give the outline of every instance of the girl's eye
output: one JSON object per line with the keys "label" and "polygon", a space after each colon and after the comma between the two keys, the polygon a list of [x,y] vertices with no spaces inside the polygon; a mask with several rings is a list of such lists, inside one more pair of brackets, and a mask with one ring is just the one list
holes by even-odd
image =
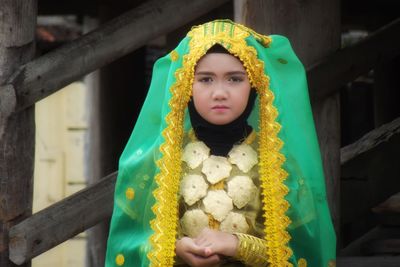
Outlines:
{"label": "girl's eye", "polygon": [[212,82],[213,81],[212,77],[202,77],[198,79],[199,82],[208,83]]}
{"label": "girl's eye", "polygon": [[237,83],[235,82],[241,82],[245,79],[243,77],[237,76],[233,76],[229,78],[228,81],[233,82]]}

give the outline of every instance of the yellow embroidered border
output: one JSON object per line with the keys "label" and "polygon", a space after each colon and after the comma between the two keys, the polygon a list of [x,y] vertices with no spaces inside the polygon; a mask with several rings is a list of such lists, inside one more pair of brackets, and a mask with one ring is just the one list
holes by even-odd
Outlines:
{"label": "yellow embroidered border", "polygon": [[257,88],[260,99],[260,142],[259,146],[260,162],[260,179],[262,184],[263,206],[265,221],[265,236],[268,247],[268,256],[271,267],[292,266],[288,260],[292,253],[287,244],[290,238],[286,229],[290,222],[286,214],[289,204],[284,198],[289,191],[283,182],[288,174],[281,168],[286,158],[279,152],[283,143],[278,137],[278,133],[281,127],[276,121],[278,113],[272,103],[274,97],[269,87],[269,79],[264,72],[264,63],[257,58],[257,52],[255,48],[248,46],[245,39],[251,34],[264,46],[268,46],[271,41],[269,37],[258,34],[243,26],[227,21],[222,20],[211,22],[198,27],[194,27],[187,35],[191,38],[189,44],[190,50],[189,54],[183,56],[183,66],[175,72],[176,82],[171,87],[170,111],[166,118],[167,126],[162,134],[165,140],[160,149],[163,157],[156,163],[161,170],[155,179],[159,187],[153,192],[156,202],[152,209],[156,217],[150,224],[155,233],[149,238],[153,249],[148,255],[150,266],[172,266],[175,254],[175,246],[178,216],[178,194],[181,169],[180,159],[183,136],[184,111],[191,96],[195,65],[210,47],[217,43],[223,46],[242,61],[247,71],[252,86]]}
{"label": "yellow embroidered border", "polygon": [[150,242],[153,248],[148,255],[150,262],[150,266],[172,266],[174,261],[176,235],[177,231],[178,203],[177,193],[179,189],[179,185],[181,170],[181,148],[183,137],[183,130],[184,110],[190,96],[190,91],[185,98],[183,87],[188,89],[191,82],[190,77],[183,67],[176,72],[177,81],[171,88],[171,92],[172,96],[169,103],[171,110],[166,117],[167,126],[162,133],[165,141],[160,147],[160,151],[163,157],[156,163],[160,170],[155,178],[158,188],[152,192],[157,203],[151,208],[155,215],[155,219],[151,221],[151,227],[155,232],[150,238]]}

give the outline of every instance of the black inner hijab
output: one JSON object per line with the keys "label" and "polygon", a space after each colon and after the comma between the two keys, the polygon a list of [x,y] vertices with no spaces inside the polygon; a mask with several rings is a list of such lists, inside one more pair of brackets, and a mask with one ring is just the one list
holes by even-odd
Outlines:
{"label": "black inner hijab", "polygon": [[[197,111],[194,105],[193,99],[189,100],[188,107],[191,124],[197,138],[205,143],[210,149],[212,155],[221,156],[226,156],[232,148],[234,144],[238,143],[246,138],[252,131],[252,127],[246,122],[253,108],[256,97],[256,92],[254,88],[251,88],[247,105],[245,109],[241,115],[233,121],[224,125],[215,125],[205,120]],[[225,48],[220,45],[216,44],[207,51],[207,53],[223,53],[230,54]]]}

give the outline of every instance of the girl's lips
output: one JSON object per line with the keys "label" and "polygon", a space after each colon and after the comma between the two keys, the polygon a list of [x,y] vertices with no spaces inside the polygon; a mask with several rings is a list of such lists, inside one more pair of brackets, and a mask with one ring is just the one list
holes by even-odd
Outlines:
{"label": "girl's lips", "polygon": [[217,106],[213,106],[212,109],[217,110],[223,110],[228,109],[228,107],[223,105],[215,105]]}

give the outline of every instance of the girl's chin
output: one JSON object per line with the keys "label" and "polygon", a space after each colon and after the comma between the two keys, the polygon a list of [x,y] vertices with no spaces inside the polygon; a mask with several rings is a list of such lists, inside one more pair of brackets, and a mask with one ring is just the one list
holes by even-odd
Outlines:
{"label": "girl's chin", "polygon": [[215,125],[222,126],[230,123],[234,120],[228,119],[216,119],[212,120],[206,120],[210,123]]}

